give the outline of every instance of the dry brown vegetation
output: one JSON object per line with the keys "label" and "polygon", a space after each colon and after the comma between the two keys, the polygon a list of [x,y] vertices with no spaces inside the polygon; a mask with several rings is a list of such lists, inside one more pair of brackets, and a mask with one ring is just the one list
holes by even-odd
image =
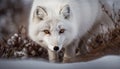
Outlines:
{"label": "dry brown vegetation", "polygon": [[[105,5],[102,5],[103,11],[110,17],[114,24],[115,28],[116,29],[110,30],[105,34],[101,34],[97,35],[92,38],[91,37],[91,42],[87,43],[86,42],[86,47],[81,47],[81,46],[77,48],[76,53],[77,54],[76,58],[72,58],[74,59],[74,62],[87,61],[93,60],[100,57],[107,55],[120,55],[120,24],[119,26],[120,20],[120,11],[116,13],[115,11],[114,14],[115,15],[113,18],[112,14],[108,13],[109,11],[106,10],[104,6]],[[0,58],[10,59],[11,58],[17,59],[20,58],[20,59],[23,58],[23,59],[28,58],[43,58],[48,60],[48,55],[46,49],[43,48],[35,43],[31,40],[29,38],[27,35],[27,31],[25,26],[20,26],[17,31],[16,33],[11,36],[5,36],[0,39]],[[60,62],[61,62],[63,55],[64,51],[62,50],[59,54]],[[3,15],[4,9],[0,9],[0,15]],[[84,40],[81,40],[81,42],[84,42]],[[13,17],[12,17],[13,19],[15,18]]]}

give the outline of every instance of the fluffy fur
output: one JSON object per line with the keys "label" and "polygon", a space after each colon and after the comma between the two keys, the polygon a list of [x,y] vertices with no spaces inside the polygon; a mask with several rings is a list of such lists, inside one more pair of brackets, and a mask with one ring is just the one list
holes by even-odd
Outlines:
{"label": "fluffy fur", "polygon": [[[92,27],[95,23],[99,23],[96,21],[99,21],[102,15],[102,14],[100,6],[98,2],[98,0],[34,0],[33,3],[30,15],[29,24],[29,35],[31,39],[45,48],[48,49],[49,56],[49,60],[55,62],[56,62],[57,56],[56,57],[57,52],[61,50],[63,48],[65,48],[64,61],[65,61],[71,58],[75,57],[75,50],[78,45],[78,43],[80,39],[88,30],[92,28]],[[57,46],[59,47],[59,49],[58,51],[54,51],[54,47]],[[61,29],[64,29],[63,33],[59,33]],[[48,34],[45,33],[44,30],[48,30],[47,32]]]}

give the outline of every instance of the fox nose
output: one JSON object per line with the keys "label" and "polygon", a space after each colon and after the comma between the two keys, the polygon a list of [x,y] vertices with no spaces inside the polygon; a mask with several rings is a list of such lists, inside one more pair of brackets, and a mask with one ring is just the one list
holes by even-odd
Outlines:
{"label": "fox nose", "polygon": [[59,49],[58,45],[57,47],[56,45],[54,48],[54,51],[58,51]]}

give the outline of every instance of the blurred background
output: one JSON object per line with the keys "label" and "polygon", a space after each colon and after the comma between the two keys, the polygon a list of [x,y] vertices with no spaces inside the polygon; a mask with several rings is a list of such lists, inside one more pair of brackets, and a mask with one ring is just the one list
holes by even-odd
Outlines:
{"label": "blurred background", "polygon": [[[24,25],[27,29],[28,23],[28,21],[30,10],[32,3],[33,0],[0,0],[0,38],[1,38],[5,36],[5,37],[9,36],[18,31],[18,28],[22,25]],[[115,5],[116,9],[114,10],[118,10],[120,7],[120,1],[118,0],[106,0],[109,4],[112,10],[113,8],[113,3],[115,3]]]}
{"label": "blurred background", "polygon": [[[0,0],[0,59],[1,57],[3,58],[8,57],[6,58],[12,57],[16,58],[16,54],[17,52],[17,57],[25,56],[29,57],[33,56],[32,57],[38,56],[36,57],[42,57],[46,59],[47,59],[46,50],[45,50],[39,46],[35,44],[30,40],[26,37],[23,38],[24,35],[16,37],[16,33],[18,33],[22,31],[18,29],[23,25],[26,30],[28,26],[28,23],[29,15],[33,0]],[[103,55],[106,51],[108,55],[109,54],[120,55],[120,45],[119,47],[120,42],[117,42],[116,45],[115,45],[112,47],[109,46],[109,50],[108,47],[104,48],[104,50],[98,47],[98,49],[97,48],[95,48],[95,52],[91,54],[91,53],[87,52],[90,56],[90,60],[92,56],[93,57],[99,57],[99,55],[103,56]],[[112,14],[112,18],[114,18],[117,23],[119,21],[116,21],[120,19],[120,0],[106,0],[110,7],[110,10],[107,10]],[[114,57],[106,57],[108,58],[104,58],[97,61],[97,63],[102,62],[105,60],[107,61],[103,64],[103,66],[107,62],[109,63],[114,61]],[[11,66],[17,63],[18,63],[22,64],[22,60],[21,62],[17,61],[19,62],[8,62],[6,60],[5,64],[7,63],[9,66],[9,63],[12,63]],[[33,65],[34,68],[39,62],[33,61],[26,61],[31,65],[32,65],[31,62],[35,63],[36,65]],[[96,61],[85,64],[83,63],[84,68],[85,66],[90,64],[92,65],[96,64]],[[120,64],[120,61],[118,60],[120,57],[117,56],[117,59],[115,56],[115,63]],[[66,65],[65,64],[66,68],[70,68],[71,65]],[[81,59],[77,61],[82,61],[85,59]],[[0,62],[1,67],[3,65],[1,61]],[[24,64],[22,66],[25,64],[28,66],[29,66],[28,64],[24,62]],[[62,56],[63,56],[63,53],[59,54]],[[108,61],[105,59],[110,59],[111,61],[108,60]],[[101,41],[97,40],[98,43]],[[79,64],[77,64],[78,67],[79,69]],[[99,51],[97,50],[99,49],[102,51]],[[118,13],[119,14],[114,14],[114,13]],[[39,64],[43,63],[45,62],[40,62],[41,63]],[[118,65],[117,64],[118,68],[120,68]],[[111,50],[113,51],[115,52],[111,52]],[[85,51],[85,53],[84,55],[87,53]],[[62,67],[62,68],[64,67],[60,66],[58,67]],[[110,41],[108,44],[111,43]],[[111,64],[108,65],[112,65],[112,62]],[[18,39],[19,37],[20,39],[20,40]],[[45,63],[45,64],[49,65],[46,63]],[[12,36],[13,36],[15,37],[11,37]],[[88,58],[87,61],[89,60]],[[13,35],[15,34],[15,36]],[[120,41],[119,39],[118,41]],[[94,50],[93,48],[92,50]],[[27,49],[27,53],[26,51]],[[89,51],[91,52],[91,50]],[[84,58],[86,57],[82,57]],[[53,64],[52,66],[54,66]],[[49,67],[51,67],[50,65]],[[5,39],[7,40],[4,40]],[[96,53],[97,52],[99,53]],[[86,62],[86,59],[85,60]]]}
{"label": "blurred background", "polygon": [[5,35],[5,37],[9,36],[18,31],[18,29],[20,26],[21,25],[25,25],[27,27],[29,15],[32,2],[32,0],[0,0],[0,38],[4,37]]}

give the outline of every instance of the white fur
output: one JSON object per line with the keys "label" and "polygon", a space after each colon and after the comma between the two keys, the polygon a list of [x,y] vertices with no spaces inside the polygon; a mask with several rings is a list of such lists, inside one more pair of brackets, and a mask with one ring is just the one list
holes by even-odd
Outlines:
{"label": "white fur", "polygon": [[[72,42],[82,37],[93,25],[96,21],[97,20],[99,20],[99,18],[101,15],[101,9],[98,3],[98,0],[34,0],[33,5],[31,11],[29,23],[29,35],[31,38],[33,40],[42,46],[49,49],[47,50],[49,50],[53,51],[53,47],[55,46],[59,46],[60,50],[65,47],[69,46]],[[47,13],[44,20],[42,21],[37,21],[33,20],[34,13],[36,9],[37,6],[40,6],[45,8]],[[64,19],[63,16],[59,14],[60,10],[66,5],[69,5],[70,9],[70,19],[68,20]],[[40,31],[46,28],[49,28],[46,26],[50,26],[51,27],[50,29],[52,34],[50,35],[46,35]],[[62,35],[58,34],[59,30],[58,26],[61,26],[66,29],[65,33],[61,34]],[[77,46],[78,44],[74,45],[71,46]],[[40,40],[43,40],[43,42],[40,42]],[[67,53],[66,56],[69,56]],[[49,55],[50,57],[50,54]]]}

